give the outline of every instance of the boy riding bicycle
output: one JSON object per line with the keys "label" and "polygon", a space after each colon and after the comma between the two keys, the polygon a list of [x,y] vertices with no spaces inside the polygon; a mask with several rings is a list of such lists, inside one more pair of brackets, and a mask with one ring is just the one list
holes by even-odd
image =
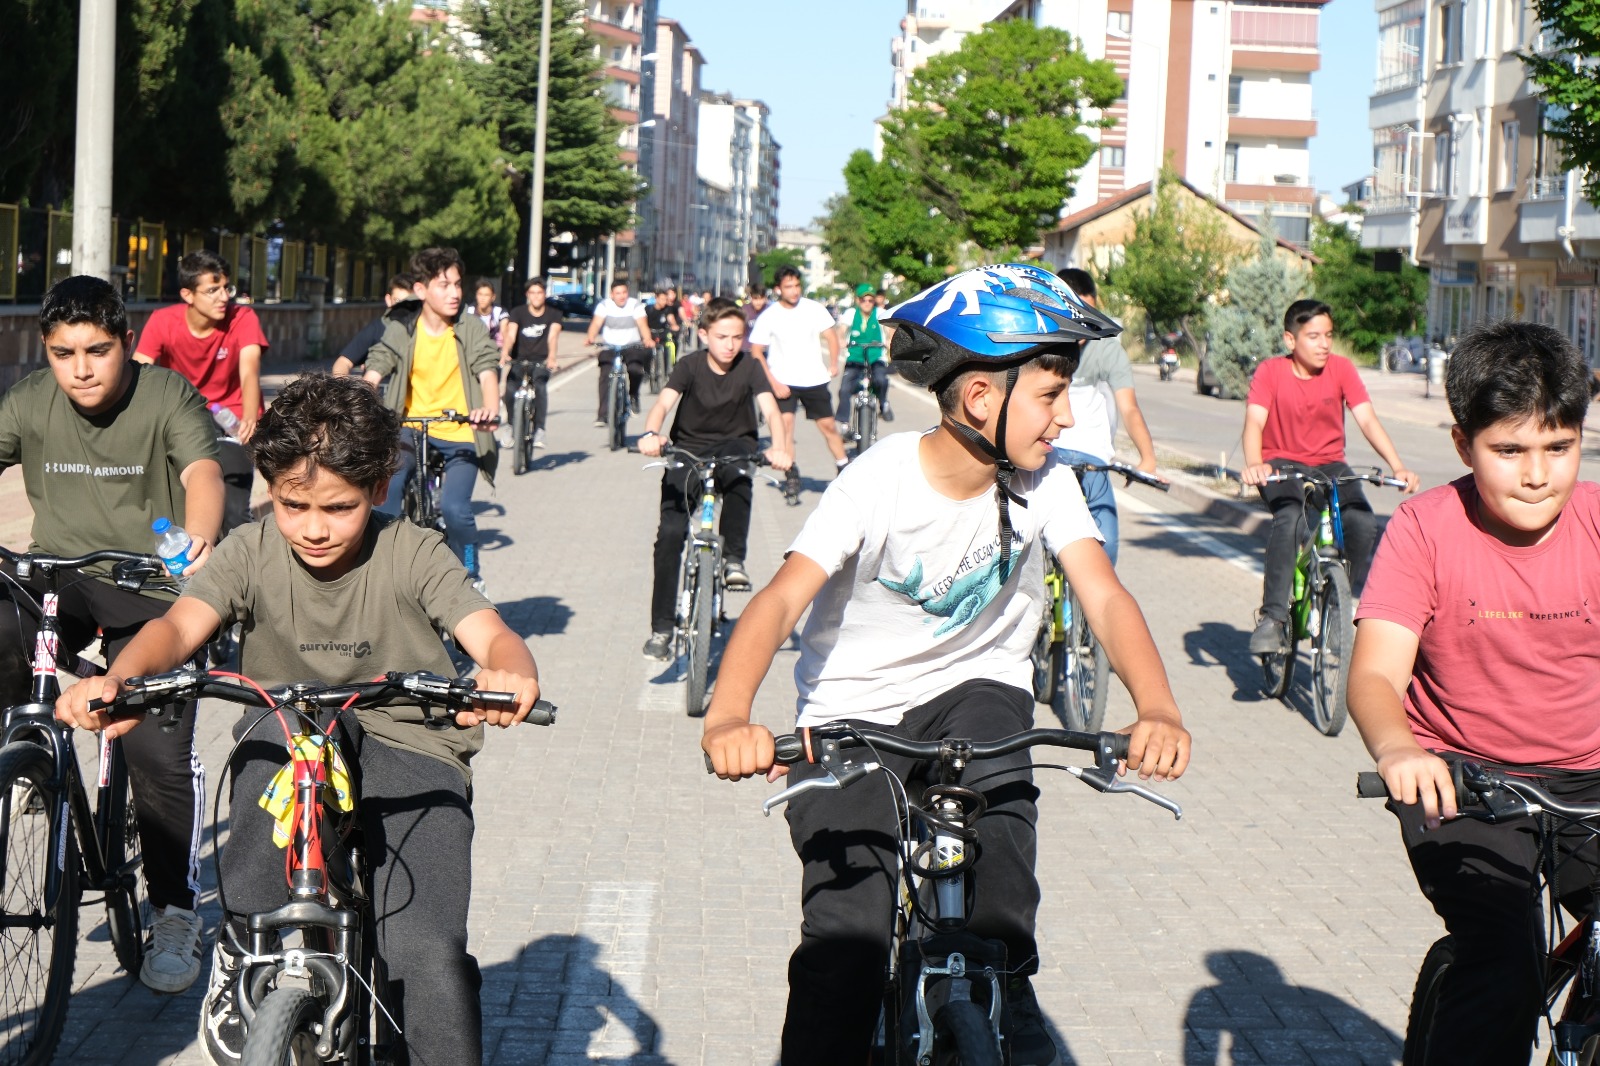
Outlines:
{"label": "boy riding bicycle", "polygon": [[[456,672],[438,633],[450,632],[459,647],[485,668],[477,675],[479,688],[517,693],[518,710],[458,714],[459,729],[430,730],[416,708],[365,710],[340,717],[360,785],[364,830],[373,868],[379,955],[387,967],[393,1013],[415,1063],[477,1063],[483,1057],[478,965],[466,948],[473,826],[469,759],[483,744],[482,722],[504,727],[523,720],[538,695],[537,669],[525,643],[506,626],[435,532],[372,512],[386,492],[399,452],[399,418],[359,381],[315,375],[292,381],[263,416],[249,447],[272,496],[272,515],[234,532],[164,617],[152,622],[112,663],[107,676],[75,684],[58,701],[57,716],[85,729],[107,728],[106,718],[86,710],[89,698],[114,698],[124,678],[163,672],[181,664],[220,624],[242,623],[240,672],[267,687],[315,678],[334,684],[367,681],[388,671],[428,670],[449,677]],[[231,761],[230,834],[220,860],[230,929],[220,932],[200,1028],[207,1052],[215,1063],[239,1062],[244,1034],[236,1008],[237,956],[246,917],[287,903],[283,852],[272,844],[273,818],[257,802],[287,758],[275,722],[252,731]],[[242,738],[258,715],[238,721],[233,736]],[[109,726],[119,734],[139,724],[132,718]]]}
{"label": "boy riding bicycle", "polygon": [[885,328],[880,321],[875,301],[875,290],[869,283],[862,283],[855,288],[856,307],[840,315],[839,328],[845,353],[836,418],[842,433],[848,432],[853,397],[865,375],[870,378],[872,392],[877,402],[880,416],[887,423],[894,419],[888,396],[888,345],[892,338],[892,330]]}
{"label": "boy riding bicycle", "polygon": [[1544,1001],[1542,918],[1536,887],[1541,869],[1558,872],[1557,894],[1573,913],[1592,913],[1591,880],[1600,868],[1600,851],[1584,827],[1557,835],[1553,854],[1539,854],[1534,819],[1494,825],[1458,814],[1446,753],[1531,777],[1569,803],[1600,803],[1600,624],[1600,485],[1578,481],[1584,419],[1589,403],[1588,371],[1580,353],[1557,329],[1528,323],[1502,322],[1469,330],[1452,355],[1446,380],[1456,451],[1472,473],[1401,504],[1387,526],[1360,607],[1349,682],[1349,710],[1387,786],[1419,885],[1455,940],[1456,958],[1441,980],[1429,1062],[1527,1063]]}
{"label": "boy riding bicycle", "polygon": [[[919,739],[1001,737],[1032,727],[1029,656],[1043,608],[1042,552],[1057,555],[1138,708],[1128,764],[1143,777],[1176,778],[1188,763],[1189,741],[1143,616],[1110,567],[1071,471],[1056,457],[1050,441],[1071,420],[1066,390],[1082,341],[1117,329],[1045,270],[1015,264],[965,271],[895,309],[892,357],[904,376],[936,393],[943,421],[933,430],[881,439],[830,486],[771,583],[753,598],[732,634],[704,726],[703,746],[720,777],[776,776],[772,732],[749,721],[753,697],[775,654],[809,606],[797,670],[800,727],[845,719]],[[781,1054],[785,1066],[863,1061],[874,1033],[896,898],[894,812],[881,791],[805,793],[789,804],[790,833],[803,865],[802,939],[789,964],[790,993]],[[988,813],[979,823],[986,873],[969,923],[973,933],[1005,942],[1012,974],[1006,1033],[1014,1066],[1059,1062],[1027,980],[1037,969],[1036,792],[1023,754],[985,763]]]}
{"label": "boy riding bicycle", "polygon": [[[27,376],[0,396],[0,469],[20,464],[33,514],[32,547],[67,557],[108,549],[150,553],[153,547],[152,522],[164,516],[186,528],[193,542],[185,575],[195,575],[207,562],[222,525],[225,489],[218,457],[217,429],[200,393],[177,373],[133,360],[133,338],[122,299],[111,285],[95,277],[77,275],[50,288],[38,317],[48,367]],[[156,915],[139,980],[166,994],[186,991],[200,972],[199,861],[204,803],[204,771],[194,747],[192,715],[184,715],[178,729],[150,729],[123,745],[132,781],[148,896]],[[63,647],[76,651],[90,646],[100,629],[114,657],[149,620],[160,616],[173,601],[170,587],[131,592],[99,578],[66,587],[57,607]],[[28,700],[32,673],[26,654],[34,646],[38,606],[6,587],[0,607],[0,697],[8,707]]]}
{"label": "boy riding bicycle", "polygon": [[[1296,554],[1303,535],[1304,494],[1299,481],[1267,483],[1263,479],[1279,472],[1308,467],[1333,478],[1352,472],[1345,461],[1344,411],[1347,406],[1366,439],[1410,493],[1418,488],[1418,476],[1406,469],[1376,414],[1364,385],[1350,360],[1330,352],[1333,333],[1332,310],[1324,303],[1310,299],[1293,302],[1285,312],[1283,341],[1290,354],[1262,361],[1254,372],[1249,390],[1242,442],[1245,467],[1240,476],[1244,484],[1258,486],[1273,516],[1265,558],[1262,607],[1248,647],[1251,654],[1268,655],[1289,649],[1287,627]],[[1360,597],[1376,539],[1376,522],[1358,482],[1341,487],[1339,500],[1354,594]]]}
{"label": "boy riding bicycle", "polygon": [[[741,349],[746,323],[741,309],[730,300],[713,299],[700,311],[698,333],[706,349],[679,359],[649,414],[637,447],[643,455],[660,456],[663,442],[660,429],[676,407],[670,443],[700,456],[751,454],[758,449],[757,406],[770,426],[777,426],[779,412],[761,367]],[[693,470],[668,467],[661,482],[660,523],[654,551],[654,580],[651,604],[651,636],[642,650],[646,656],[663,660],[671,656],[677,577],[689,521],[686,487]],[[729,590],[747,590],[751,584],[744,564],[753,496],[750,472],[725,466],[716,473],[723,500],[720,529],[724,550],[724,583]],[[776,446],[765,453],[773,467],[786,469],[790,457]]]}

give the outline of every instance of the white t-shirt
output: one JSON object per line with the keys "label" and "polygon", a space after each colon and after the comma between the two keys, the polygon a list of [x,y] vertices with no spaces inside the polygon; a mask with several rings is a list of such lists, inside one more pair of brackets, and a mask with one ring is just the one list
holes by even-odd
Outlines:
{"label": "white t-shirt", "polygon": [[773,375],[786,386],[802,388],[829,384],[830,376],[822,352],[821,333],[835,329],[836,323],[820,302],[802,297],[793,308],[787,308],[779,301],[772,302],[756,320],[749,339],[751,345],[766,346],[765,357]]}
{"label": "white t-shirt", "polygon": [[1117,338],[1101,338],[1086,344],[1069,390],[1069,401],[1074,424],[1061,432],[1054,443],[1056,447],[1090,454],[1105,463],[1113,458],[1119,418],[1115,398],[1115,390],[1134,387],[1132,373],[1125,350]]}
{"label": "white t-shirt", "polygon": [[606,345],[624,346],[641,344],[643,339],[636,320],[645,316],[646,308],[640,300],[630,296],[625,304],[620,306],[608,297],[596,306],[595,315],[605,318],[600,335]]}
{"label": "white t-shirt", "polygon": [[848,718],[886,725],[897,724],[906,712],[967,681],[989,679],[1030,689],[1030,655],[1045,609],[1042,550],[1057,554],[1070,542],[1099,536],[1074,474],[1053,455],[1038,472],[1018,472],[1011,486],[1029,505],[1010,504],[1014,536],[1009,573],[1000,580],[998,510],[993,490],[960,502],[936,492],[922,472],[918,432],[886,436],[840,473],[789,549],[815,562],[830,576],[812,605],[800,639],[801,654],[795,669],[800,726]]}

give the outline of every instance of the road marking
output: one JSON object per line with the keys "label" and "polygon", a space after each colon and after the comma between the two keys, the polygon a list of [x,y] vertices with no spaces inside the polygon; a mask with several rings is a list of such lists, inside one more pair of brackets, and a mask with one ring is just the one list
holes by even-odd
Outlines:
{"label": "road marking", "polygon": [[654,1052],[657,1039],[655,1024],[639,1005],[652,931],[656,922],[658,885],[647,882],[594,882],[585,887],[583,915],[577,933],[596,947],[596,958],[569,962],[569,974],[582,968],[577,963],[585,963],[611,979],[611,991],[601,1006],[607,1016],[607,1023],[591,1034],[587,1053],[590,1058],[620,1060]]}
{"label": "road marking", "polygon": [[565,387],[573,381],[586,374],[599,364],[592,360],[574,370],[561,373],[550,382],[547,387],[547,393],[552,393]]}
{"label": "road marking", "polygon": [[1119,489],[1116,493],[1118,510],[1139,515],[1142,521],[1163,531],[1181,534],[1184,538],[1208,551],[1213,555],[1258,578],[1263,575],[1263,560],[1260,553],[1245,552],[1198,528],[1181,516],[1162,511],[1127,491]]}

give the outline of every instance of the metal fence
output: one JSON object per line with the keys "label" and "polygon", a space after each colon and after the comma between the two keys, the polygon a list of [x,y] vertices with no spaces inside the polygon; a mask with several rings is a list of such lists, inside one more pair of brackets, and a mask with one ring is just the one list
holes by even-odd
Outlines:
{"label": "metal fence", "polygon": [[[178,297],[177,264],[182,255],[201,249],[213,249],[232,265],[231,283],[257,303],[296,302],[305,276],[326,278],[325,297],[334,302],[364,302],[381,300],[388,277],[403,268],[403,260],[279,235],[236,234],[223,230],[176,230],[159,222],[113,218],[114,275],[120,280],[125,299],[132,301],[170,300]],[[37,303],[50,286],[73,274],[71,212],[0,203],[0,302]]]}

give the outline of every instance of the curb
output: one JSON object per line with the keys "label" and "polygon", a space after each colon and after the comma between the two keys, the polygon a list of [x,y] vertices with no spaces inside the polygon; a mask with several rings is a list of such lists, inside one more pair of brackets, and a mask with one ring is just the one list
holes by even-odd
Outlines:
{"label": "curb", "polygon": [[1191,475],[1178,471],[1168,473],[1170,487],[1168,495],[1181,501],[1205,517],[1234,528],[1248,535],[1265,539],[1271,527],[1270,513],[1244,500],[1223,495],[1203,484]]}

